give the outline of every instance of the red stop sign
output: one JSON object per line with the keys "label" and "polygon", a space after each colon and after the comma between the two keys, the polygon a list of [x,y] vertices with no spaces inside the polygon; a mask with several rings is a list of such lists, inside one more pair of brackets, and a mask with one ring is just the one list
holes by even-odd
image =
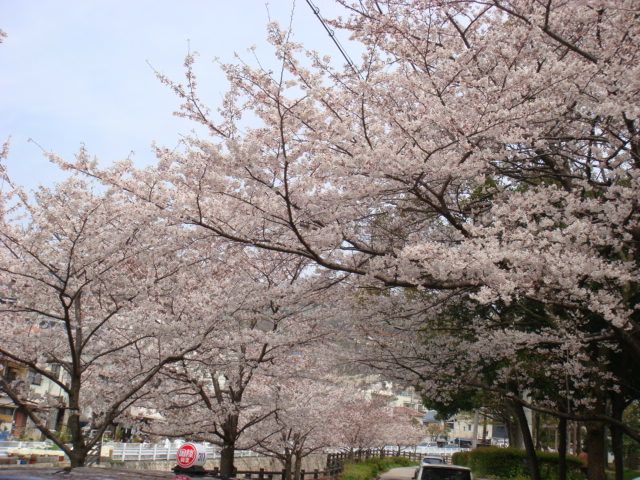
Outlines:
{"label": "red stop sign", "polygon": [[188,468],[194,465],[196,461],[197,457],[197,450],[196,446],[190,443],[186,443],[181,445],[177,451],[177,462],[180,467],[184,468]]}

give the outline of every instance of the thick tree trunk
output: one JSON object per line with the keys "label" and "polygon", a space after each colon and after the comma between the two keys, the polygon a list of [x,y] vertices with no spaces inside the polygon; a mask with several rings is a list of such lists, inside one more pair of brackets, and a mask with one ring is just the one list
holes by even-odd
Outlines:
{"label": "thick tree trunk", "polygon": [[566,461],[567,449],[567,418],[560,418],[558,426],[558,452],[559,456],[558,465],[558,480],[566,480],[567,476],[567,465]]}
{"label": "thick tree trunk", "polygon": [[526,452],[527,462],[531,479],[534,480],[541,480],[539,465],[527,418],[522,405],[514,401],[514,408],[520,429],[521,430]]}
{"label": "thick tree trunk", "polygon": [[534,427],[535,449],[537,450],[541,450],[541,414],[537,412],[534,412],[533,415],[534,423],[533,421]]}
{"label": "thick tree trunk", "polygon": [[285,454],[283,463],[283,467],[284,475],[283,480],[291,480],[292,476],[292,454],[290,450],[289,449],[285,449]]}
{"label": "thick tree trunk", "polygon": [[75,329],[75,338],[69,340],[76,347],[72,352],[72,367],[70,373],[70,386],[68,406],[69,410],[69,418],[67,424],[68,431],[70,435],[73,448],[72,454],[70,456],[70,462],[72,468],[84,466],[88,452],[80,423],[80,398],[82,381],[81,358],[81,353],[77,346],[82,345],[83,335],[82,327],[83,325],[82,304],[81,306],[82,295],[79,291],[74,301]]}
{"label": "thick tree trunk", "polygon": [[296,452],[295,456],[294,469],[294,480],[300,480],[302,463],[302,456],[300,452]]}
{"label": "thick tree trunk", "polygon": [[70,455],[70,463],[72,468],[84,466],[85,464],[88,451],[87,451],[84,437],[80,423],[80,412],[77,406],[77,400],[71,397],[70,404],[71,405],[69,418],[67,424],[67,429],[70,436],[72,447],[72,455]]}
{"label": "thick tree trunk", "polygon": [[524,449],[524,445],[523,436],[518,422],[513,420],[510,415],[506,416],[507,434],[508,432],[509,445],[514,448],[520,449]]}
{"label": "thick tree trunk", "polygon": [[478,410],[474,410],[474,414],[472,432],[472,449],[478,448],[477,447],[477,438],[479,422],[479,414]]}
{"label": "thick tree trunk", "polygon": [[224,434],[223,443],[221,451],[220,466],[220,475],[225,478],[233,477],[235,473],[234,461],[236,444],[238,437],[238,415],[234,414],[229,414],[222,426],[222,430]]}
{"label": "thick tree trunk", "polygon": [[587,431],[585,444],[588,457],[587,474],[589,480],[606,480],[605,467],[605,446],[604,425],[599,422],[587,422]]}
{"label": "thick tree trunk", "polygon": [[70,468],[83,467],[85,464],[87,455],[85,451],[74,449],[69,457],[70,463]]}
{"label": "thick tree trunk", "polygon": [[220,476],[224,478],[228,478],[234,476],[234,464],[235,448],[235,444],[231,443],[229,444],[224,444],[221,449],[220,466]]}
{"label": "thick tree trunk", "polygon": [[[624,458],[623,435],[622,429],[618,426],[612,425],[610,428],[611,434],[612,448],[614,456],[615,476],[615,480],[623,480],[624,476]],[[623,412],[625,408],[624,399],[619,395],[614,394],[612,398],[612,417],[617,420],[622,421]]]}

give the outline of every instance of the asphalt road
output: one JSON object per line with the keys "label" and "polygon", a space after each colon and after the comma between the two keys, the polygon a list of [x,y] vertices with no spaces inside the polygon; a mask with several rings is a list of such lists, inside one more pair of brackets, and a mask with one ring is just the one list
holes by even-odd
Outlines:
{"label": "asphalt road", "polygon": [[398,468],[394,468],[380,475],[380,480],[412,480],[416,467],[402,467]]}

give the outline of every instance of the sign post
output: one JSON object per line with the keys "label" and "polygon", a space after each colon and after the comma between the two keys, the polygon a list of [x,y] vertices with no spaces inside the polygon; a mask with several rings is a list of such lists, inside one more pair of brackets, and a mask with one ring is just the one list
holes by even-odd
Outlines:
{"label": "sign post", "polygon": [[204,446],[189,442],[180,446],[177,451],[176,458],[178,465],[173,468],[174,472],[204,472],[204,465],[206,461],[206,451]]}

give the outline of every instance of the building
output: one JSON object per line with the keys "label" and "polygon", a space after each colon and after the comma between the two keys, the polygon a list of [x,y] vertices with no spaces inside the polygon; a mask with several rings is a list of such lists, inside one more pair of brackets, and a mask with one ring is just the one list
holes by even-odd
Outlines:
{"label": "building", "polygon": [[[504,444],[508,439],[506,428],[503,424],[496,423],[490,418],[479,411],[477,415],[477,433],[476,438],[479,444]],[[462,412],[446,420],[449,442],[456,439],[469,441],[473,441],[473,434],[476,415],[472,412]]]}
{"label": "building", "polygon": [[368,395],[371,399],[376,397],[384,399],[391,407],[402,407],[423,414],[426,410],[422,402],[420,395],[418,395],[413,387],[400,387],[396,386],[391,382],[381,381],[368,391]]}
{"label": "building", "polygon": [[[36,399],[46,397],[64,400],[65,392],[54,382],[50,379],[41,375],[21,364],[16,363],[6,358],[0,358],[1,376],[7,382],[22,381],[28,385],[30,397],[34,399],[33,406],[38,409]],[[0,438],[9,436],[20,439],[42,440],[43,436],[29,417],[24,409],[16,405],[5,392],[0,391]],[[46,416],[46,426],[52,430],[59,431],[64,427],[66,420],[66,409],[62,407],[57,409],[50,409]],[[52,364],[49,369],[59,380],[64,373],[60,365]]]}

